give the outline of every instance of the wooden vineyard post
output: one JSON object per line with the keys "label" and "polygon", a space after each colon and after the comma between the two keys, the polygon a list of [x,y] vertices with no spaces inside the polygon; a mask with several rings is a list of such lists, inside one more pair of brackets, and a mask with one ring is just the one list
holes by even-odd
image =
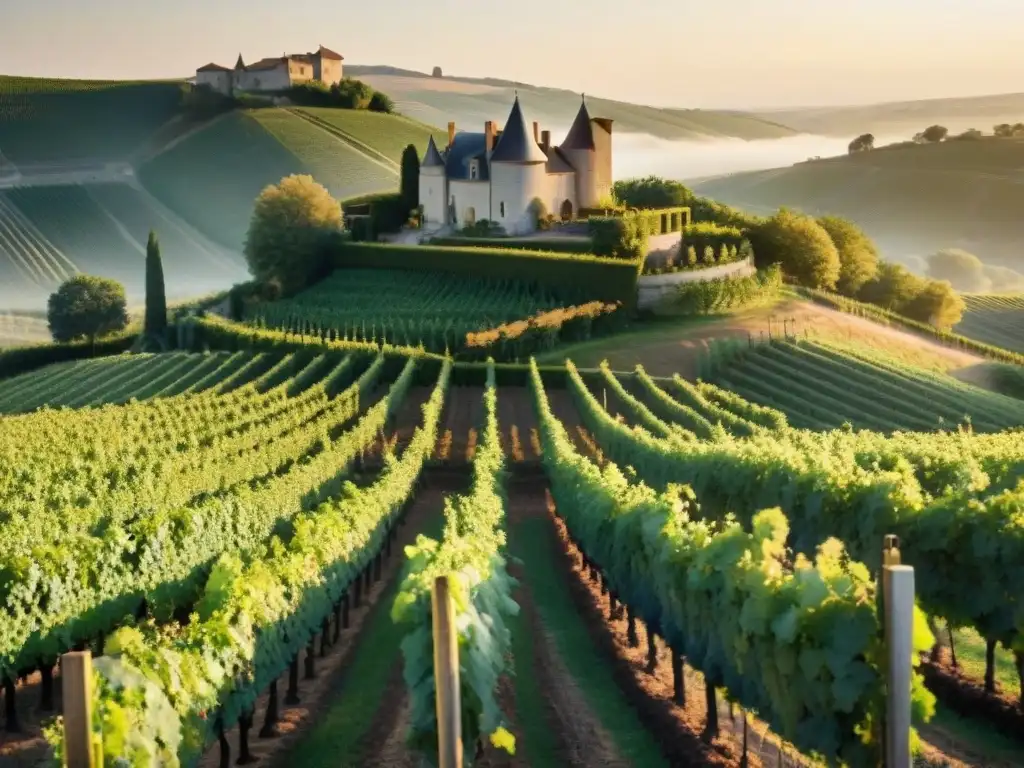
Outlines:
{"label": "wooden vineyard post", "polygon": [[910,768],[912,759],[910,744],[911,716],[911,688],[915,584],[913,567],[901,564],[898,537],[886,536],[883,552],[882,585],[883,592],[884,624],[887,665],[887,691],[885,729],[885,768]]}
{"label": "wooden vineyard post", "polygon": [[67,768],[93,768],[97,765],[93,749],[91,725],[92,721],[92,659],[90,651],[65,653],[61,658],[61,674],[63,701],[63,719],[65,756]]}
{"label": "wooden vineyard post", "polygon": [[461,714],[458,641],[454,618],[454,610],[448,576],[436,577],[432,591],[433,640],[439,755],[438,768],[463,768],[463,753],[461,733]]}

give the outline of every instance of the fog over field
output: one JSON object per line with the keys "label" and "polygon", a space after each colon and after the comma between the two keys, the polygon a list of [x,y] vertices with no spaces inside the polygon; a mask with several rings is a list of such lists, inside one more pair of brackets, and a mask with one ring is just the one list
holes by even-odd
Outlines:
{"label": "fog over field", "polygon": [[[695,179],[738,172],[783,167],[814,157],[825,157],[846,154],[849,142],[854,137],[840,139],[810,134],[803,134],[785,138],[747,141],[729,138],[700,141],[673,141],[660,139],[646,134],[616,133],[613,137],[613,172],[616,179],[621,179],[652,174],[679,180]],[[880,146],[910,138],[910,136],[876,136],[876,146]],[[565,131],[552,131],[553,136],[563,136]]]}

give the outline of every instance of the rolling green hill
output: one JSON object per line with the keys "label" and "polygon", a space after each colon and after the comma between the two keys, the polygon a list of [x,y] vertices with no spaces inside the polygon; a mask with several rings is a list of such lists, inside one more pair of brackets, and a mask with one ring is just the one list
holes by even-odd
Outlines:
{"label": "rolling green hill", "polygon": [[[422,73],[377,66],[347,66],[345,72],[390,95],[400,112],[429,124],[443,126],[453,119],[460,128],[480,131],[485,121],[492,119],[504,121],[513,99],[513,91],[517,92],[529,117],[542,123],[542,128],[567,129],[579,108],[580,94],[565,90],[491,79],[451,77],[434,78]],[[588,96],[587,102],[592,115],[614,119],[617,131],[644,133],[666,139],[689,139],[733,137],[744,139],[768,139],[793,135],[794,131],[781,122],[746,113],[699,110],[665,109]],[[553,135],[553,141],[560,141],[562,137]]]}
{"label": "rolling green hill", "polygon": [[177,113],[182,93],[182,84],[175,82],[132,82],[49,79],[0,76],[0,152],[13,164],[37,164],[83,162],[95,163],[125,159],[151,135]]}
{"label": "rolling green hill", "polygon": [[340,200],[393,189],[398,187],[398,165],[389,158],[410,142],[426,147],[428,128],[398,116],[373,115],[333,109],[303,110],[268,108],[230,114],[216,120],[144,165],[138,174],[148,190],[208,237],[236,251],[242,248],[254,200],[264,187],[292,174],[310,174]]}
{"label": "rolling green hill", "polygon": [[940,144],[886,147],[858,154],[796,164],[791,167],[735,174],[704,180],[694,185],[698,193],[758,212],[766,212],[784,204],[813,213],[833,213],[851,218],[877,239],[887,255],[899,259],[926,255],[944,247],[960,247],[975,253],[986,262],[1016,268],[1024,266],[1020,248],[1024,226],[1024,140],[987,138],[974,141],[953,141]]}
{"label": "rolling green hill", "polygon": [[955,331],[970,338],[1024,354],[1024,294],[1001,295],[993,294],[970,294],[964,296],[967,308],[962,321],[956,326]]}

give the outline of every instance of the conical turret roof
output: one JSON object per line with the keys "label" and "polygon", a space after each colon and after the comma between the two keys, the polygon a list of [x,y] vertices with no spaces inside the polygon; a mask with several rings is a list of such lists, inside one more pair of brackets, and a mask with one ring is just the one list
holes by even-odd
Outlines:
{"label": "conical turret roof", "polygon": [[562,150],[594,150],[595,146],[590,116],[586,106],[584,99],[564,142],[560,145]]}
{"label": "conical turret roof", "polygon": [[431,136],[429,140],[427,149],[420,167],[436,167],[443,166],[444,162],[436,146],[433,136]]}
{"label": "conical turret roof", "polygon": [[546,156],[532,136],[531,132],[527,130],[527,125],[517,95],[504,128],[490,156],[491,162],[527,163],[534,162],[542,163],[547,161]]}
{"label": "conical turret roof", "polygon": [[238,58],[236,62],[235,69],[238,70],[245,69],[245,64],[241,53],[239,53]]}

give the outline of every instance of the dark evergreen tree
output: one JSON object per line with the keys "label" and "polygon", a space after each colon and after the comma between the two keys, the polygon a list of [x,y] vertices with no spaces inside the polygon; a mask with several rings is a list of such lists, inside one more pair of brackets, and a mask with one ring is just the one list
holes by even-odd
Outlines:
{"label": "dark evergreen tree", "polygon": [[405,211],[410,212],[419,206],[419,178],[420,164],[418,152],[414,144],[410,144],[403,151],[401,159],[401,194]]}
{"label": "dark evergreen tree", "polygon": [[164,278],[159,243],[155,232],[151,231],[148,238],[146,258],[146,299],[144,331],[147,335],[162,335],[167,327],[167,309]]}

